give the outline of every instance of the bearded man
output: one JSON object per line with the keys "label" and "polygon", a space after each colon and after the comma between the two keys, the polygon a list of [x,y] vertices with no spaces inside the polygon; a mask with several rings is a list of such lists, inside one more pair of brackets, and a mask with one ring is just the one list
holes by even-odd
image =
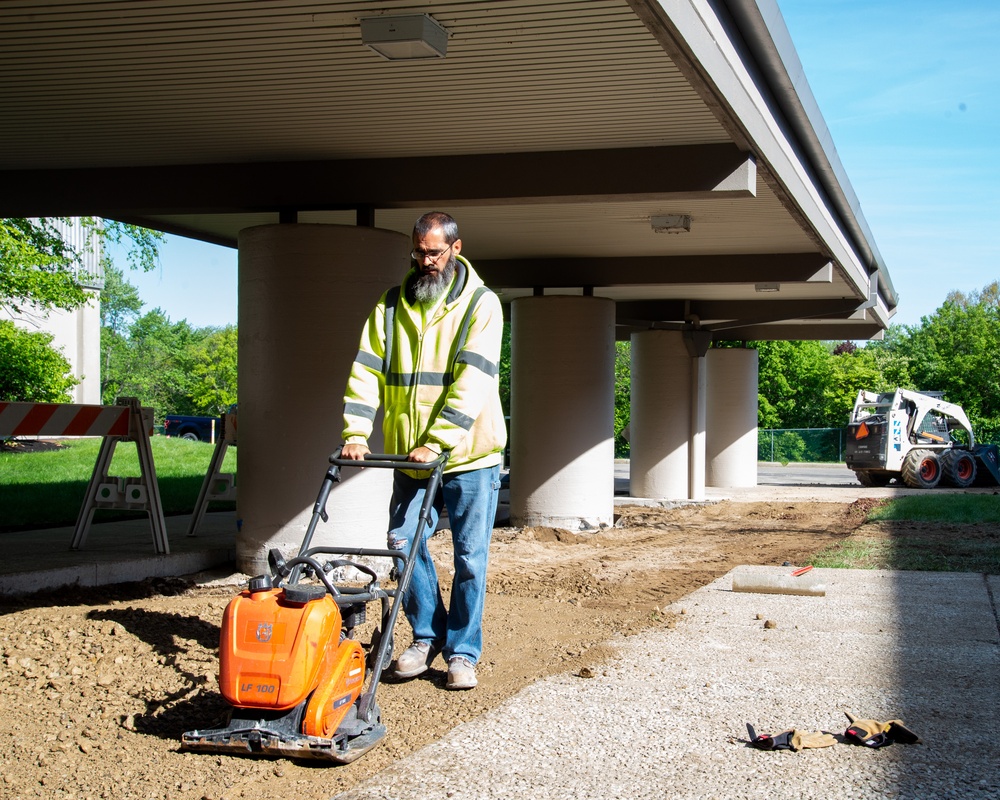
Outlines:
{"label": "bearded man", "polygon": [[[428,212],[417,221],[412,232],[414,265],[400,286],[387,290],[368,318],[348,383],[344,404],[343,458],[361,460],[370,451],[367,443],[379,405],[384,406],[383,430],[386,454],[405,454],[410,462],[429,463],[447,451],[449,457],[424,540],[434,532],[442,506],[447,508],[454,549],[454,573],[449,608],[443,601],[435,567],[424,541],[416,542],[410,555],[415,561],[410,584],[401,601],[413,631],[413,643],[396,660],[395,677],[404,679],[423,674],[440,652],[448,664],[447,689],[472,689],[477,683],[475,667],[482,654],[482,623],[488,554],[496,510],[502,454],[506,441],[506,428],[499,396],[499,363],[503,321],[500,300],[484,284],[462,253],[456,220],[442,212]],[[427,483],[426,473],[395,470],[390,505],[389,548],[406,550],[417,533],[417,522]]]}

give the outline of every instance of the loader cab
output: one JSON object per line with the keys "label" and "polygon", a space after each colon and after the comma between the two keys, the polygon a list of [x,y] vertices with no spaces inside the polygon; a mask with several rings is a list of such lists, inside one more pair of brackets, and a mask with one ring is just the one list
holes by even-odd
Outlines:
{"label": "loader cab", "polygon": [[911,433],[911,441],[920,444],[948,444],[952,442],[947,417],[932,409],[918,420],[915,428]]}

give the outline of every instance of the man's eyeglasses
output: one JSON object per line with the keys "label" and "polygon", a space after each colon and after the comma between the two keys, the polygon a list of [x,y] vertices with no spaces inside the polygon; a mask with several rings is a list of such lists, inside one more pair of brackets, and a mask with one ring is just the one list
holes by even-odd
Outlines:
{"label": "man's eyeglasses", "polygon": [[411,258],[418,263],[422,263],[428,259],[433,263],[437,261],[452,249],[453,243],[444,250],[433,250],[423,251],[416,249],[412,250],[410,254]]}

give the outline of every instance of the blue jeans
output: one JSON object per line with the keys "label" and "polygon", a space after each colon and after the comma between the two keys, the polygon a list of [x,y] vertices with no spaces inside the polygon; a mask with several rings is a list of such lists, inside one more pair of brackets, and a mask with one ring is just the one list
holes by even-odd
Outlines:
{"label": "blue jeans", "polygon": [[[411,556],[415,561],[410,584],[402,598],[403,608],[412,627],[414,642],[428,642],[439,648],[446,660],[461,655],[476,665],[482,653],[482,620],[485,597],[487,562],[499,491],[499,465],[470,471],[446,474],[432,509],[430,525],[423,529],[423,540],[414,547]],[[400,471],[395,471],[390,510],[389,548],[406,550],[415,533],[427,483],[427,479],[415,479]],[[440,590],[436,570],[425,542],[435,530],[442,505],[447,506],[452,534],[455,573],[452,586],[450,609],[445,606]]]}

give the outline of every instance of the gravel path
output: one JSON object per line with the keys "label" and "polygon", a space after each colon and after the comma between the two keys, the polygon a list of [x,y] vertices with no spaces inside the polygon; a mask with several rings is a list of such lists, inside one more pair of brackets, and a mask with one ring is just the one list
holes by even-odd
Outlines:
{"label": "gravel path", "polygon": [[[1000,641],[994,598],[1000,598],[1000,577],[974,574],[838,570],[815,570],[827,589],[824,597],[732,593],[732,572],[666,609],[679,615],[677,626],[617,640],[618,655],[592,676],[565,674],[534,684],[491,713],[456,728],[450,735],[339,796],[345,800],[465,798],[675,798],[855,800],[859,798],[1000,798]],[[763,752],[747,745],[746,722],[769,734],[791,728],[842,734],[847,724],[844,711],[879,720],[903,719],[924,743],[869,749],[844,743],[818,750]],[[781,567],[739,567],[769,574],[782,573]]]}

